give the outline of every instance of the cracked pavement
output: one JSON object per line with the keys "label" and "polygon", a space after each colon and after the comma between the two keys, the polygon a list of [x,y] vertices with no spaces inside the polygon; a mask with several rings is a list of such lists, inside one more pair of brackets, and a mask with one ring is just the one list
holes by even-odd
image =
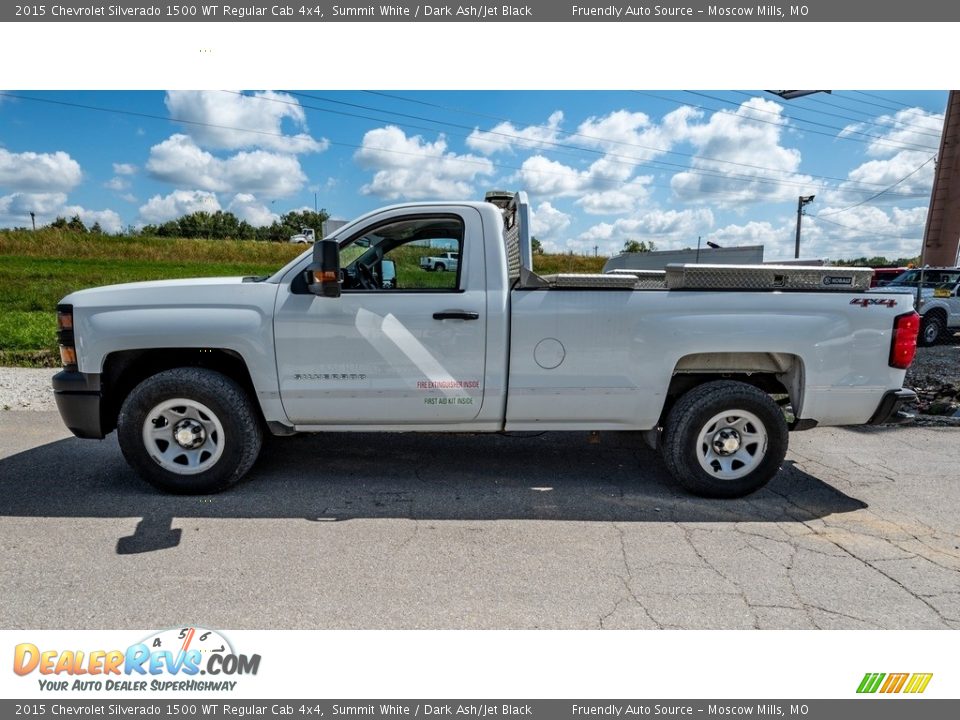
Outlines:
{"label": "cracked pavement", "polygon": [[657,455],[634,433],[604,433],[599,444],[589,444],[586,433],[549,433],[532,436],[329,434],[270,440],[248,480],[224,494],[197,498],[163,496],[142,483],[125,464],[113,436],[100,442],[70,438],[55,412],[0,411],[0,567],[4,581],[0,628],[163,628],[189,622],[220,628],[483,628],[940,629],[960,626],[960,428],[824,428],[793,434],[785,468],[765,490],[738,501],[703,500],[685,495],[672,485]]}

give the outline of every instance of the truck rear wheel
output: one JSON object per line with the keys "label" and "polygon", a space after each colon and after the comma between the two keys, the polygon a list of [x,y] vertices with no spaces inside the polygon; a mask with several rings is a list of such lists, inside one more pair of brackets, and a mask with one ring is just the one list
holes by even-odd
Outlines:
{"label": "truck rear wheel", "polygon": [[785,456],[788,443],[788,429],[782,411],[768,394],[752,386],[738,381],[714,381],[698,386],[681,397],[668,415],[663,432],[662,450],[665,463],[673,478],[689,492],[703,497],[736,498],[755,492],[768,483],[778,472]]}
{"label": "truck rear wheel", "polygon": [[262,445],[262,433],[255,408],[247,394],[238,384],[221,373],[201,368],[178,368],[158,373],[137,385],[125,399],[118,418],[118,436],[121,449],[128,463],[148,482],[162,491],[180,494],[203,494],[221,491],[238,482],[254,463]]}

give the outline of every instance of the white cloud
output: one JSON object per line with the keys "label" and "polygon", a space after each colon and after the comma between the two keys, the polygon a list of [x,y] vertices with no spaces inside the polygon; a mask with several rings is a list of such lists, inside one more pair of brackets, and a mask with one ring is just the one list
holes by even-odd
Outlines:
{"label": "white cloud", "polygon": [[[227,150],[256,147],[287,153],[321,152],[330,145],[326,139],[317,140],[309,135],[304,111],[297,100],[289,94],[266,91],[245,95],[216,91],[168,91],[165,102],[170,113],[175,119],[189,121],[183,127],[200,145]],[[283,120],[291,122],[300,132],[294,135],[283,134]]]}
{"label": "white cloud", "polygon": [[50,153],[38,153],[34,152],[12,153],[0,147],[0,186],[21,192],[48,192],[68,191],[80,183],[82,176],[81,166],[68,153],[61,151]]}
{"label": "white cloud", "polygon": [[486,155],[510,151],[515,147],[527,149],[536,149],[551,145],[557,141],[559,127],[564,117],[563,112],[558,110],[550,115],[546,124],[542,125],[532,125],[524,128],[520,128],[507,121],[498,124],[488,131],[483,131],[478,128],[474,129],[466,140],[466,145],[471,149]]}
{"label": "white cloud", "polygon": [[115,176],[105,183],[104,186],[109,189],[119,192],[127,189],[130,185],[129,181],[119,176]]}
{"label": "white cloud", "polygon": [[253,194],[241,193],[235,196],[226,209],[239,218],[256,227],[267,226],[279,220],[279,216],[262,203],[257,200]]}
{"label": "white cloud", "polygon": [[671,178],[671,187],[679,198],[686,201],[707,202],[721,207],[740,206],[760,202],[775,202],[793,199],[802,194],[807,194],[817,186],[811,177],[798,173],[802,155],[798,149],[784,147],[780,142],[788,121],[781,116],[782,105],[762,98],[751,98],[732,111],[723,110],[714,113],[706,123],[686,126],[684,137],[698,149],[698,155],[691,162],[692,171],[681,171]]}
{"label": "white cloud", "polygon": [[58,216],[68,218],[77,215],[89,227],[98,221],[105,232],[118,232],[124,227],[120,217],[114,210],[90,210],[78,205],[67,205],[67,194],[60,192],[51,193],[17,193],[0,197],[0,225],[31,227],[30,212],[34,212],[37,226],[48,224]]}
{"label": "white cloud", "polygon": [[[881,255],[891,259],[919,255],[927,207],[885,210],[877,207],[861,206],[835,216],[819,218],[808,216],[803,220],[800,254],[803,259],[829,258],[834,259],[848,259]],[[785,216],[774,222],[749,222],[742,225],[730,224],[704,237],[725,247],[756,244],[765,245],[764,260],[771,261],[793,258],[795,250],[795,217]]]}
{"label": "white cloud", "polygon": [[646,192],[640,192],[643,185],[652,181],[652,177],[648,176],[634,179],[633,189],[625,190],[627,182],[634,170],[634,166],[608,157],[601,158],[592,163],[586,170],[579,170],[559,162],[551,160],[541,155],[536,155],[525,160],[522,164],[518,175],[520,183],[534,196],[551,198],[564,197],[580,197],[588,207],[601,205],[603,201],[599,197],[589,200],[585,199],[586,195],[613,192],[631,192],[645,198]]}
{"label": "white cloud", "polygon": [[126,202],[130,203],[134,203],[138,202],[138,198],[131,193],[127,193],[120,196],[120,198]]}
{"label": "white cloud", "polygon": [[686,138],[690,122],[702,116],[701,112],[688,106],[683,106],[665,115],[661,123],[654,123],[645,113],[619,110],[602,117],[590,117],[579,126],[576,136],[570,139],[577,144],[601,149],[608,153],[638,161],[649,161],[665,154],[678,142]]}
{"label": "white cloud", "polygon": [[531,207],[531,235],[536,236],[540,241],[555,240],[557,235],[561,233],[571,225],[571,216],[555,208],[548,202],[543,202],[534,211]]}
{"label": "white cloud", "polygon": [[78,205],[71,205],[63,208],[63,211],[59,214],[66,218],[70,218],[74,216],[79,216],[81,220],[88,229],[92,227],[95,223],[99,223],[103,231],[109,233],[116,233],[121,231],[124,227],[123,223],[118,213],[110,209],[102,210],[90,210]]}
{"label": "white cloud", "polygon": [[54,192],[56,193],[15,193],[0,197],[0,221],[7,225],[30,226],[30,211],[35,213],[38,225],[54,219],[58,211],[65,205],[67,198],[65,193]]}
{"label": "white cloud", "polygon": [[575,202],[587,213],[603,215],[629,213],[650,196],[649,183],[653,181],[653,176],[641,176],[622,184],[617,189],[587,193]]}
{"label": "white cloud", "polygon": [[[892,115],[881,116],[872,122],[884,128],[878,132],[875,126],[864,131],[879,136],[869,144],[866,151],[867,156],[873,158],[850,170],[847,182],[841,183],[837,191],[823,194],[823,211],[827,212],[866,198],[889,187],[888,200],[902,194],[929,195],[937,166],[930,158],[937,152],[943,120],[943,114],[928,113],[920,108],[906,108]],[[853,130],[867,128],[863,124],[847,125],[839,135],[848,135]],[[927,146],[929,150],[896,147],[901,144]]]}
{"label": "white cloud", "polygon": [[602,222],[588,229],[568,244],[568,249],[591,251],[596,244],[602,254],[617,254],[627,240],[653,241],[658,249],[664,250],[695,246],[697,236],[707,233],[714,224],[713,212],[707,208],[668,210],[655,209],[617,220],[612,223]]}
{"label": "white cloud", "polygon": [[476,197],[473,184],[477,177],[494,173],[493,164],[487,159],[470,154],[460,155],[447,151],[447,142],[441,134],[435,142],[427,142],[420,136],[407,137],[402,130],[393,125],[368,131],[364,136],[361,148],[353,155],[360,168],[375,171],[372,180],[361,188],[361,192],[389,199],[406,198],[412,199],[434,197],[444,199],[467,199]]}
{"label": "white cloud", "polygon": [[676,143],[686,138],[688,122],[700,116],[698,112],[687,106],[667,114],[659,124],[653,122],[645,113],[620,110],[601,117],[590,117],[579,126],[576,134],[565,140],[566,144],[604,153],[585,169],[578,169],[539,154],[525,159],[518,174],[519,181],[534,196],[547,198],[578,197],[577,204],[588,214],[624,214],[633,212],[649,198],[653,175],[633,176],[636,171],[646,163],[668,152]]}
{"label": "white cloud", "polygon": [[214,193],[200,190],[176,190],[165,196],[155,195],[139,208],[139,215],[142,222],[146,223],[157,224],[178,218],[183,215],[201,211],[212,213],[221,209],[218,199]]}
{"label": "white cloud", "polygon": [[[871,125],[860,123],[849,124],[839,133],[840,137],[850,136],[864,137],[855,133],[877,136],[868,145],[867,154],[878,157],[888,156],[899,152],[898,145],[915,146],[908,149],[926,153],[928,156],[938,150],[944,118],[942,113],[931,113],[917,107],[903,109],[891,115],[882,115],[871,121]],[[875,126],[881,126],[880,130]]]}
{"label": "white cloud", "polygon": [[924,152],[903,150],[887,158],[869,160],[849,171],[847,181],[840,183],[837,189],[820,193],[820,212],[831,213],[862,200],[866,200],[878,193],[885,192],[879,197],[888,200],[896,200],[900,195],[913,194],[923,198],[928,197],[932,187],[936,166],[930,155]]}
{"label": "white cloud", "polygon": [[190,137],[182,134],[176,134],[152,147],[146,167],[152,177],[172,184],[181,188],[189,187],[218,192],[242,192],[274,197],[282,197],[295,193],[303,186],[307,179],[296,157],[292,155],[273,153],[261,150],[243,151],[224,159],[220,159],[196,145]]}
{"label": "white cloud", "polygon": [[136,174],[138,170],[136,165],[128,163],[113,163],[113,171],[115,175],[122,175],[127,176]]}

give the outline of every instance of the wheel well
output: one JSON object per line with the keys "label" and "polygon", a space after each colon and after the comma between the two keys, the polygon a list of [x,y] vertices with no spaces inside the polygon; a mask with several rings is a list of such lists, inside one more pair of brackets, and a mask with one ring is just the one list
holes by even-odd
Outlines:
{"label": "wheel well", "polygon": [[115,429],[120,407],[133,388],[145,379],[165,370],[181,367],[200,367],[218,371],[235,381],[245,390],[252,399],[256,397],[250,374],[242,357],[234,351],[221,349],[195,348],[165,348],[161,349],[132,350],[115,352],[105,358],[101,380],[103,395],[101,406],[101,426],[105,434]]}
{"label": "wheel well", "polygon": [[782,395],[788,397],[797,417],[802,408],[803,366],[801,359],[794,355],[778,353],[700,353],[683,357],[676,364],[668,389],[660,420],[661,426],[678,399],[695,387],[719,379],[739,381],[755,387],[771,395]]}
{"label": "wheel well", "polygon": [[924,318],[936,315],[937,316],[946,323],[947,319],[947,313],[945,309],[941,307],[936,307],[931,309],[923,315]]}

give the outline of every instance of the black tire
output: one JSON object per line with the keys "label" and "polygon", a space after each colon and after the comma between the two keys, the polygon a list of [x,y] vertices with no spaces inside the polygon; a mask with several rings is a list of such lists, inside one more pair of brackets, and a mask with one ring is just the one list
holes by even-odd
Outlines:
{"label": "black tire", "polygon": [[922,346],[931,346],[936,344],[941,341],[945,334],[946,324],[944,318],[937,312],[933,312],[924,316],[921,326],[921,330],[918,339],[918,344]]}
{"label": "black tire", "polygon": [[443,272],[447,269],[443,263],[437,263],[435,266],[435,270],[438,272]]}
{"label": "black tire", "polygon": [[[686,490],[698,496],[714,498],[736,498],[755,492],[767,484],[780,470],[788,445],[788,428],[782,411],[769,395],[753,386],[738,381],[712,381],[696,387],[681,397],[670,411],[664,427],[661,450],[667,468],[676,481]],[[724,425],[727,419],[711,424],[718,415],[729,412],[733,418],[742,413],[744,437],[766,438],[749,444],[745,439],[742,446],[747,463],[738,460],[732,455],[719,457],[713,446],[701,444],[701,434],[716,432],[714,438],[733,429]],[[701,462],[709,464],[711,450],[715,464],[709,473]],[[746,470],[740,477],[717,477],[721,473],[735,475]],[[742,439],[734,430],[735,439],[730,440],[738,445]],[[730,466],[724,470],[720,463],[728,461]],[[762,427],[754,427],[757,421]]]}
{"label": "black tire", "polygon": [[[127,461],[142,478],[158,489],[174,494],[204,494],[222,491],[239,481],[254,464],[262,445],[262,431],[257,411],[248,395],[235,381],[213,370],[198,368],[175,368],[149,377],[134,388],[123,402],[118,419],[118,439],[123,454]],[[156,416],[151,422],[154,432],[161,433],[168,423],[158,410],[178,398],[197,405],[173,406],[169,411],[201,427],[203,444],[196,449],[180,450],[181,456],[174,458],[179,446],[168,440],[155,440],[151,449],[145,436],[152,430],[146,426],[148,415]],[[186,412],[201,406],[210,412],[212,419],[201,411],[198,421],[191,421]],[[188,452],[196,453],[199,460],[195,469],[189,468]],[[172,471],[163,466],[175,467],[183,462],[184,471]],[[202,429],[216,422],[213,433]],[[169,453],[164,452],[164,441],[170,449]]]}

